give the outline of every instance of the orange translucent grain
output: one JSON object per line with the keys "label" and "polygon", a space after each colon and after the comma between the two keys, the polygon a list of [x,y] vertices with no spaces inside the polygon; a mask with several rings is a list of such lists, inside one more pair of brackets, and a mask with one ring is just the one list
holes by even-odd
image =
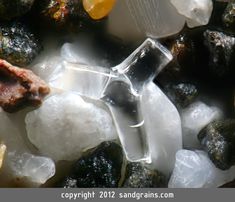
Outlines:
{"label": "orange translucent grain", "polygon": [[101,19],[108,15],[110,13],[116,2],[116,0],[83,0],[83,6],[85,10],[89,15],[92,19],[97,20]]}

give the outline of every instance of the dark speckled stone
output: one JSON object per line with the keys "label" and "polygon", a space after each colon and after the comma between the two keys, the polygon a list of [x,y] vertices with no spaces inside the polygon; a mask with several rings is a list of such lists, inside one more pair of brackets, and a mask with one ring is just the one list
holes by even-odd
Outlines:
{"label": "dark speckled stone", "polygon": [[98,146],[95,150],[89,153],[78,160],[73,167],[69,176],[64,179],[59,185],[59,187],[71,188],[78,187],[88,188],[90,187],[105,188],[105,187],[109,188],[113,188],[118,187],[118,184],[121,177],[121,171],[123,160],[123,155],[121,147],[117,144],[113,142],[104,142]]}
{"label": "dark speckled stone", "polygon": [[127,166],[126,171],[126,175],[123,187],[128,188],[151,188],[166,187],[166,179],[164,175],[159,172],[155,170],[151,170],[140,163],[129,163]]}
{"label": "dark speckled stone", "polygon": [[201,143],[206,151],[207,151],[210,158],[215,165],[217,167],[223,170],[228,170],[231,166],[235,164],[235,120],[227,120],[225,121],[215,121],[206,126],[205,128],[201,130],[198,136],[198,138]]}
{"label": "dark speckled stone", "polygon": [[11,64],[19,66],[24,67],[32,62],[33,60],[39,53],[42,49],[42,47],[38,40],[36,39],[34,35],[24,24],[17,22],[12,22],[10,23],[1,23],[0,26],[0,58],[3,59],[7,60]]}

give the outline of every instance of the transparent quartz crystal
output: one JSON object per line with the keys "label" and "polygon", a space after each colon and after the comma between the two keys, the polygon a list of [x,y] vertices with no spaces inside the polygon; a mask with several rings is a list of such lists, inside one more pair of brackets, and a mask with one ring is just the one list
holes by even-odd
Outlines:
{"label": "transparent quartz crystal", "polygon": [[141,95],[144,87],[151,82],[156,75],[161,71],[163,67],[167,65],[172,58],[171,54],[162,46],[154,40],[148,39],[137,49],[124,61],[119,65],[111,69],[117,76],[110,79],[105,90],[103,100],[105,100],[108,104],[116,124],[116,127],[118,131],[119,137],[125,152],[128,160],[135,161],[145,160],[151,162],[145,131],[144,119],[139,109]]}
{"label": "transparent quartz crystal", "polygon": [[156,41],[151,39],[147,39],[125,60],[120,64],[110,69],[94,66],[90,66],[63,61],[62,67],[58,68],[52,75],[49,82],[51,86],[67,91],[75,91],[83,96],[97,100],[103,100],[108,105],[114,120],[119,136],[119,138],[126,154],[128,160],[133,161],[138,161],[143,160],[150,161],[148,145],[146,138],[146,132],[142,111],[140,110],[140,104],[142,92],[144,88],[147,84],[151,83],[155,76],[171,61],[172,57],[169,51]]}

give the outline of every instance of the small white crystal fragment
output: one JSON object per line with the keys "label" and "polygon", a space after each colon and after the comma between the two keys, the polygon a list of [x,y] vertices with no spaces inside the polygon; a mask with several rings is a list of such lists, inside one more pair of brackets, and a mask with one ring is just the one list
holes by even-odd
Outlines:
{"label": "small white crystal fragment", "polygon": [[55,165],[53,161],[49,158],[45,157],[37,156],[27,153],[22,153],[24,154],[19,155],[14,152],[8,154],[10,161],[11,167],[14,172],[14,174],[18,177],[25,177],[29,178],[32,182],[39,184],[43,184],[49,179],[55,175]]}
{"label": "small white crystal fragment", "polygon": [[121,0],[116,3],[114,8],[110,14],[108,20],[108,31],[112,34],[124,40],[131,41],[142,40],[146,38],[146,36],[157,38],[164,37],[175,34],[181,31],[185,23],[185,17],[179,14],[169,0]]}
{"label": "small white crystal fragment", "polygon": [[197,138],[197,136],[201,129],[203,129],[206,125],[215,120],[222,118],[222,113],[220,109],[216,107],[207,106],[205,103],[199,101],[194,103],[193,103],[186,108],[181,111],[182,128],[183,134],[183,142],[184,148],[191,148],[198,149],[200,148],[200,144]]}
{"label": "small white crystal fragment", "polygon": [[173,4],[180,14],[181,14],[187,18],[187,24],[190,28],[193,27],[209,24],[208,23],[212,13],[213,8],[213,4],[212,0],[187,0],[187,2],[184,0],[170,0],[172,4]]}
{"label": "small white crystal fragment", "polygon": [[214,165],[210,160],[207,155],[204,151],[199,151],[181,150],[176,153],[176,160],[175,167],[169,182],[168,187],[171,188],[213,188],[218,187],[231,181],[235,178],[235,166],[231,167],[229,170],[225,171],[218,169]]}
{"label": "small white crystal fragment", "polygon": [[152,162],[153,166],[168,176],[172,171],[174,167],[175,157],[176,152],[182,148],[182,135],[181,122],[179,114],[177,110],[167,97],[154,83],[149,83],[146,87],[143,92],[141,103],[141,112],[143,116],[147,137],[147,141]]}
{"label": "small white crystal fragment", "polygon": [[26,119],[25,119],[28,136],[31,142],[38,148],[40,152],[56,160],[72,160],[78,158],[83,150],[94,147],[103,141],[114,139],[116,138],[116,132],[110,115],[107,111],[96,105],[85,101],[77,94],[66,92],[68,93],[57,94],[52,96],[45,100],[43,105],[38,109],[27,114]]}

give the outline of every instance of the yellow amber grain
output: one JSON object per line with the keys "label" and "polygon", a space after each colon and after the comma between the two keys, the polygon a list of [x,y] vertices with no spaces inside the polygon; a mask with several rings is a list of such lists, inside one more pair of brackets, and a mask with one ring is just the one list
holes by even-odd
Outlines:
{"label": "yellow amber grain", "polygon": [[85,10],[89,15],[92,19],[97,20],[101,19],[108,15],[111,11],[115,4],[116,0],[83,0],[83,6]]}
{"label": "yellow amber grain", "polygon": [[6,149],[6,146],[4,144],[0,144],[0,169],[1,169],[4,158],[5,153]]}

